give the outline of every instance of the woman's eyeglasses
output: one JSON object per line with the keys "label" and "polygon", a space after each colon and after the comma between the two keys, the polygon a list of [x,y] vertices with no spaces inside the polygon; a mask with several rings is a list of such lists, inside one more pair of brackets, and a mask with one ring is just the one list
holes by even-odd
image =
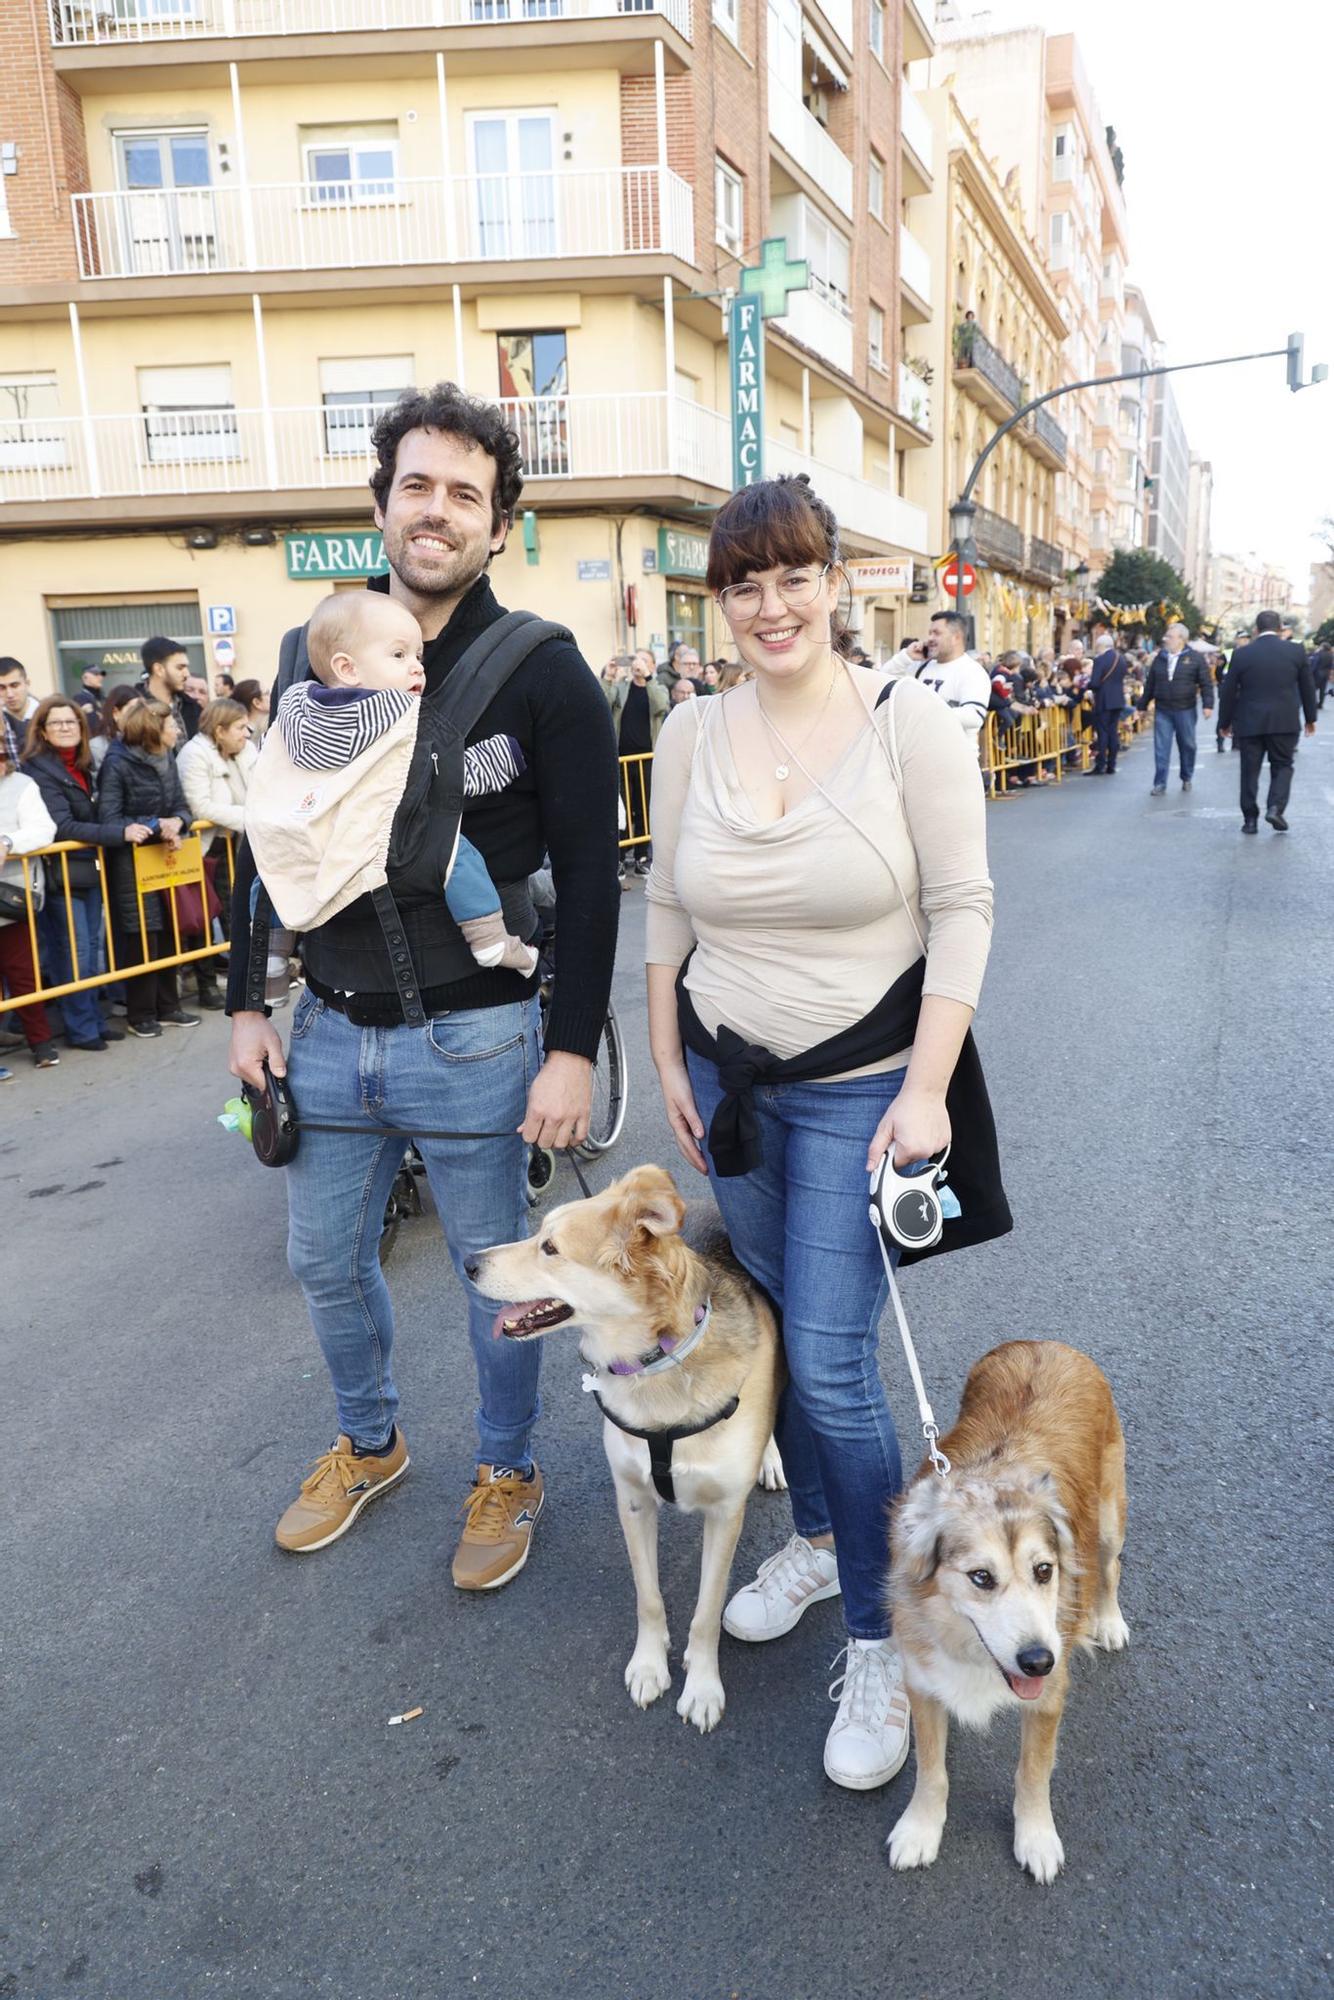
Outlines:
{"label": "woman's eyeglasses", "polygon": [[[783,603],[792,608],[809,604],[815,600],[831,566],[828,562],[818,569],[799,569],[791,571],[776,580],[777,592]],[[727,618],[746,619],[758,614],[767,588],[754,581],[745,581],[724,587],[718,593],[719,604]]]}

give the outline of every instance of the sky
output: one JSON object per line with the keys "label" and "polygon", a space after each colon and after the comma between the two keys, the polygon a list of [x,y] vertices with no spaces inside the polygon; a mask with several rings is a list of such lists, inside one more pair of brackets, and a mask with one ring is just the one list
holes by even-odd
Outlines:
{"label": "sky", "polygon": [[1192,450],[1213,462],[1213,551],[1256,555],[1284,566],[1294,583],[1294,603],[1306,600],[1310,562],[1330,559],[1313,532],[1334,509],[1334,108],[1334,5],[1325,0],[1056,0],[991,0],[986,20],[996,29],[1032,24],[1077,37],[1103,122],[1113,124],[1124,153],[1131,278],[1142,288],[1169,363],[1282,347],[1293,330],[1306,333],[1306,364],[1328,361],[1332,380],[1293,395],[1282,359],[1170,377]]}

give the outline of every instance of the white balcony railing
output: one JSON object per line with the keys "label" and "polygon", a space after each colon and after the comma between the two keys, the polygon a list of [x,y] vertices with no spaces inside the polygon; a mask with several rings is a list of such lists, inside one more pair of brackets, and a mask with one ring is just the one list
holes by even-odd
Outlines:
{"label": "white balcony railing", "polygon": [[619,19],[633,15],[657,15],[690,41],[692,34],[692,0],[55,0],[50,14],[52,42],[58,47],[189,39],[295,35],[401,29],[441,29],[548,20]]}
{"label": "white balcony railing", "polygon": [[788,90],[774,70],[770,68],[768,78],[768,118],[770,134],[850,219],[853,215],[853,163],[795,94]]}
{"label": "white balcony railing", "polygon": [[664,253],[694,261],[693,194],[678,176],[656,166],[394,181],[391,193],[370,194],[353,182],[294,183],[72,195],[81,276],[88,279],[178,276],[223,272],[401,266],[465,261],[504,262]]}
{"label": "white balcony railing", "polygon": [[823,295],[817,288],[790,294],[788,313],[774,319],[773,325],[847,374],[853,371],[853,324],[846,308]]}
{"label": "white balcony railing", "polygon": [[772,475],[783,473],[807,474],[815,491],[833,510],[842,528],[920,554],[927,554],[927,512],[889,491],[817,460],[770,439],[766,443],[766,471]]}
{"label": "white balcony railing", "polygon": [[930,430],[930,388],[922,378],[901,363],[898,376],[898,408],[900,415],[924,430]]}
{"label": "white balcony railing", "polygon": [[926,172],[932,172],[933,156],[933,133],[930,119],[914,91],[905,83],[901,83],[900,100],[901,133]]}
{"label": "white balcony railing", "polygon": [[930,258],[926,249],[905,225],[900,224],[900,273],[902,282],[911,288],[924,305],[931,301],[931,277]]}
{"label": "white balcony railing", "polygon": [[[0,503],[22,504],[155,498],[198,500],[225,494],[340,492],[363,504],[372,458],[369,433],[381,409],[338,405],[263,410],[226,408],[0,422]],[[568,396],[502,401],[501,408],[520,438],[526,475],[530,481],[686,477],[723,493],[731,489],[731,435],[725,414],[659,392],[602,396]],[[915,551],[925,550],[925,514],[896,496],[770,439],[765,443],[768,471],[805,471],[848,529]]]}

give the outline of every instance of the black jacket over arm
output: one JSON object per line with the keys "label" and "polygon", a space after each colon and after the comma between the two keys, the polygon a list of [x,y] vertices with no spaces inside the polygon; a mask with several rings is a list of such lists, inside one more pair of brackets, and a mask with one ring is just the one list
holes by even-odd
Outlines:
{"label": "black jacket over arm", "polygon": [[[511,675],[467,737],[470,745],[500,732],[517,738],[528,767],[506,790],[467,802],[463,826],[497,885],[524,880],[550,858],[558,905],[558,965],[545,1031],[545,1047],[593,1057],[610,996],[620,902],[617,868],[618,765],[611,720],[602,688],[575,645],[548,639]],[[383,1009],[387,1025],[402,1019],[383,938],[369,896],[362,896],[323,928],[321,962],[336,960],[342,942],[353,964],[382,963],[382,979],[370,987],[364,976],[348,977],[344,990],[355,987],[359,1008]],[[479,633],[505,615],[484,575],[460,602],[442,633],[425,647],[426,696],[436,691]],[[509,970],[478,968],[440,988],[421,984],[428,1013],[510,1004],[535,992],[537,983]],[[227,1012],[243,1010],[251,930],[249,897],[256,870],[246,841],[237,856]],[[410,939],[452,929],[441,885],[428,899],[400,905]],[[376,578],[370,587],[387,588],[387,579]]]}
{"label": "black jacket over arm", "polygon": [[1304,714],[1307,723],[1315,723],[1317,711],[1314,677],[1304,648],[1275,634],[1264,634],[1234,652],[1223,686],[1219,727],[1232,729],[1237,736],[1297,734]]}

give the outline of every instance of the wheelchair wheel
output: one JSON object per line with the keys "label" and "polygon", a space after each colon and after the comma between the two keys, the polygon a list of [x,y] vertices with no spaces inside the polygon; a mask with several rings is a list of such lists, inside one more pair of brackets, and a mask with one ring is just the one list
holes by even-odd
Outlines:
{"label": "wheelchair wheel", "polygon": [[533,1144],[530,1148],[527,1172],[527,1193],[529,1206],[536,1206],[551,1185],[556,1169],[555,1154],[550,1150]]}
{"label": "wheelchair wheel", "polygon": [[582,1158],[591,1159],[609,1150],[619,1138],[625,1119],[628,1095],[628,1077],[624,1042],[614,1008],[609,1004],[593,1066],[593,1085],[589,1129],[586,1139],[575,1149]]}

